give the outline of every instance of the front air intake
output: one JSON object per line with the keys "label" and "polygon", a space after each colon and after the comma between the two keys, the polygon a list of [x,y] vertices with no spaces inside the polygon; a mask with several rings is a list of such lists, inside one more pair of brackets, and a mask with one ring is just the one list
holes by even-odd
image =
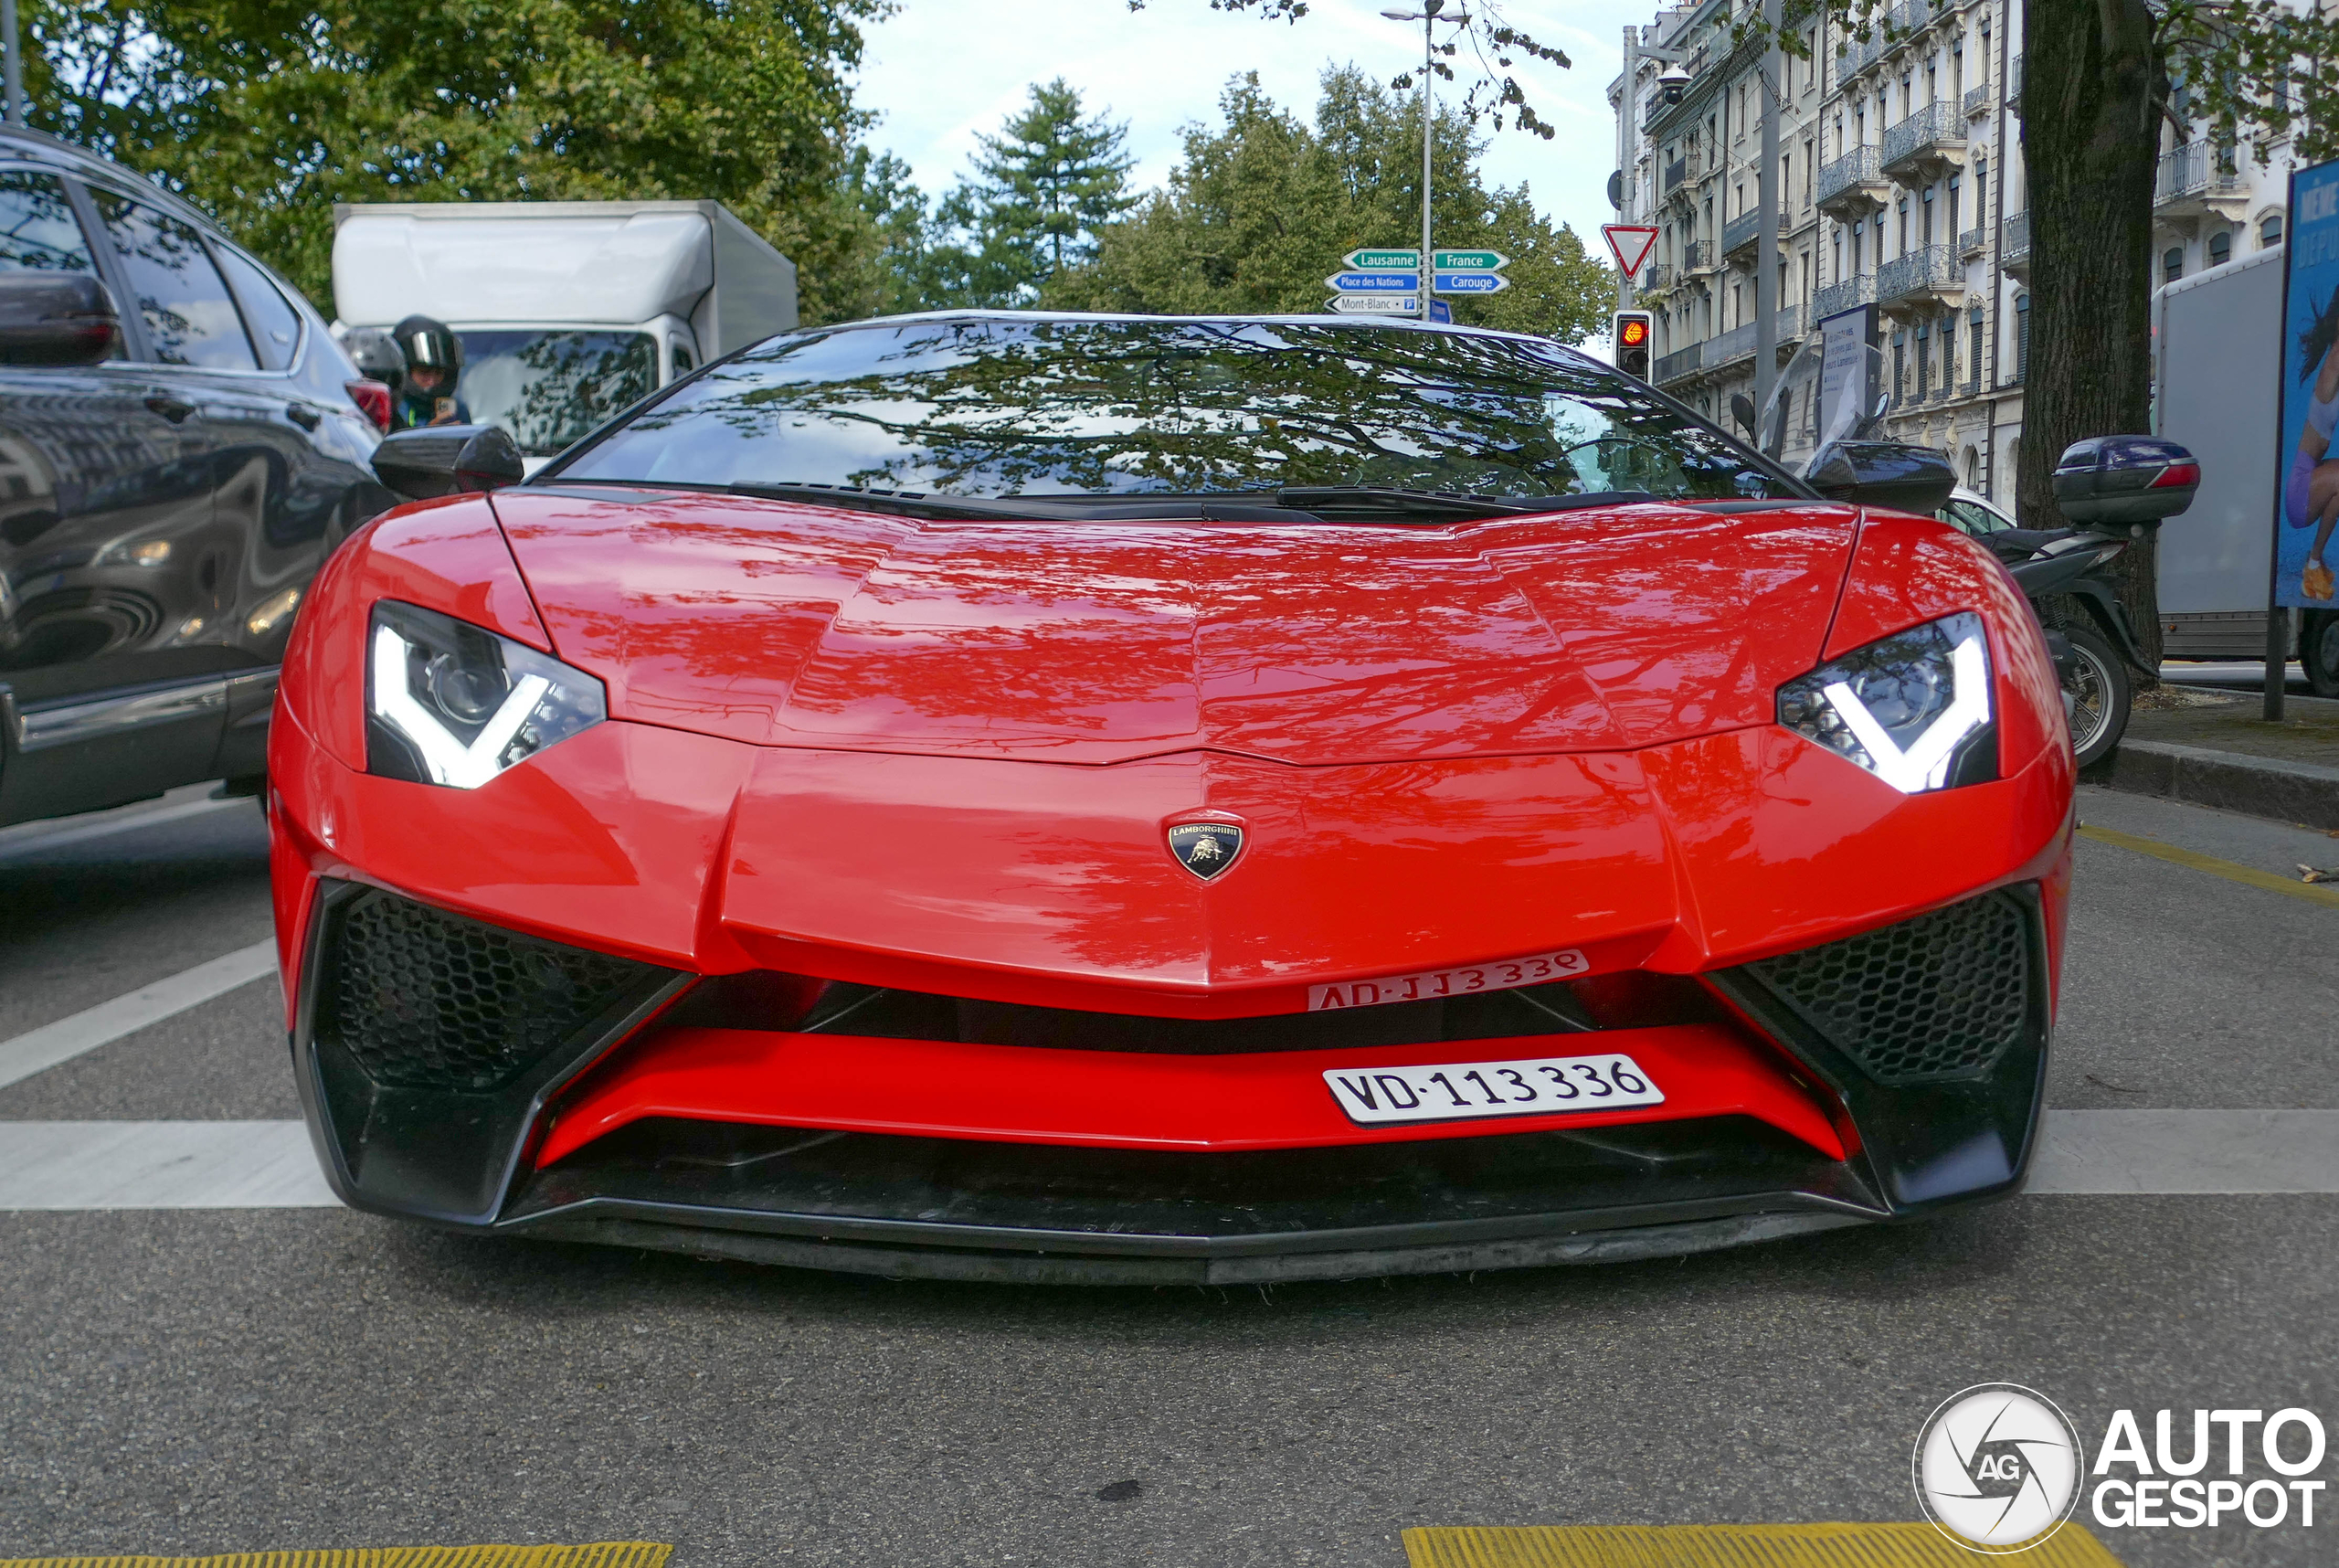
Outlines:
{"label": "front air intake", "polygon": [[1846,939],[1753,962],[1740,969],[1788,1006],[1879,1085],[1899,1086],[1959,1078],[1985,1072],[2023,1039],[2034,1009],[2033,919],[2021,898],[1998,891]]}
{"label": "front air intake", "polygon": [[647,966],[514,933],[369,888],[333,911],[320,974],[318,1026],[375,1084],[386,1087],[489,1094],[513,1082],[658,970]]}

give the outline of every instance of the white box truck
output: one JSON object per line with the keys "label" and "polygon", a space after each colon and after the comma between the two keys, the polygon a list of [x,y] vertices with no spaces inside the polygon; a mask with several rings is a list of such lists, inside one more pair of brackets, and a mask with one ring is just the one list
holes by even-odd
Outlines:
{"label": "white box truck", "polygon": [[460,393],[474,420],[501,425],[514,437],[534,469],[614,414],[696,366],[798,324],[795,265],[715,201],[336,204],[333,270],[338,331],[390,328],[408,314],[430,315],[457,331],[465,350]]}
{"label": "white box truck", "polygon": [[[2284,250],[2277,246],[2168,284],[2155,293],[2153,308],[2154,363],[2154,432],[2186,445],[2202,463],[2202,484],[2189,511],[2162,529],[2158,546],[2157,584],[2164,655],[2170,659],[2260,660],[2265,656],[2270,563],[2277,479],[2282,469],[2276,453]],[[2292,655],[2302,657],[2319,694],[2339,694],[2339,613],[2313,609],[2292,614]]]}

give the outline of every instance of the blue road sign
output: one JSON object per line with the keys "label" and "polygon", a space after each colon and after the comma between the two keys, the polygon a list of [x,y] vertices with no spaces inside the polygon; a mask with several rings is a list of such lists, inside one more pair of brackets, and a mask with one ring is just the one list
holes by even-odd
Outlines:
{"label": "blue road sign", "polygon": [[1402,271],[1343,271],[1328,277],[1326,285],[1342,292],[1418,292],[1420,285],[1419,272]]}
{"label": "blue road sign", "polygon": [[1453,294],[1488,294],[1500,291],[1510,286],[1508,279],[1498,273],[1487,272],[1453,272],[1440,271],[1434,274],[1434,289],[1439,292]]}
{"label": "blue road sign", "polygon": [[1441,300],[1434,300],[1430,302],[1428,318],[1431,322],[1450,324],[1453,319],[1451,306],[1447,302]]}

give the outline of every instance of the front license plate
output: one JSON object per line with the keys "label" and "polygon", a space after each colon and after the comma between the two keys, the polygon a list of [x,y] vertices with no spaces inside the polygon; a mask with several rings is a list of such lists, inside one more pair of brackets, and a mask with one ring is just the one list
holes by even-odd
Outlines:
{"label": "front license plate", "polygon": [[1308,1008],[1311,1012],[1421,1001],[1531,986],[1582,975],[1590,966],[1582,951],[1572,949],[1450,969],[1360,981],[1315,986],[1310,989]]}
{"label": "front license plate", "polygon": [[1661,1104],[1666,1097],[1628,1055],[1612,1054],[1390,1067],[1327,1069],[1322,1075],[1340,1108],[1353,1121],[1366,1126],[1602,1110]]}

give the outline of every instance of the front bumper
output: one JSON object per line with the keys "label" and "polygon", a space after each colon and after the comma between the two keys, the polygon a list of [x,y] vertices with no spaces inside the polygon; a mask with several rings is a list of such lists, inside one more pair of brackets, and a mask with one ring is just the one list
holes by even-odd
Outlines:
{"label": "front bumper", "polygon": [[[1906,800],[1774,734],[1727,736],[1625,758],[1574,758],[1532,806],[1569,828],[1580,856],[1558,866],[1608,911],[1559,931],[1483,905],[1506,874],[1548,890],[1542,868],[1469,858],[1486,833],[1439,800],[1467,889],[1426,889],[1425,901],[1483,955],[1580,945],[1613,990],[1649,993],[1567,1033],[1359,1009],[1353,1034],[1304,1033],[1304,983],[1119,985],[1094,950],[1103,927],[1060,927],[1092,950],[1046,974],[962,960],[925,940],[885,953],[837,937],[854,921],[831,835],[813,833],[795,861],[820,896],[792,916],[769,902],[779,839],[750,825],[752,749],[609,723],[477,791],[438,790],[350,773],[280,719],[275,864],[301,1089],[322,1161],[346,1202],[474,1232],[588,1240],[892,1275],[1104,1283],[1232,1282],[1437,1271],[1658,1255],[1915,1214],[2014,1192],[2029,1160],[2044,1073],[2069,848],[2068,767],[2053,756],[2002,782]],[[1318,1076],[1323,1065],[1497,1059],[1616,1049],[1666,1065],[1662,1111],[1365,1129],[1331,1112]],[[486,932],[472,972],[527,1001],[522,1044],[414,1043],[416,967],[353,959],[345,936],[358,916],[378,929]],[[808,1035],[745,1019],[807,976],[956,1009],[959,1022]],[[1925,959],[1928,995],[1963,997],[1995,1022],[1979,1048],[1937,1019],[1887,1018],[1859,976],[1910,963],[1911,931],[1949,955],[1988,952],[1987,974]],[[1351,917],[1346,887],[1290,918],[1303,938]],[[1350,962],[1346,976],[1419,968],[1419,948]],[[980,762],[947,768],[1095,776],[1102,771]],[[1108,1049],[1084,1049],[1083,1020],[1106,1021]],[[1224,923],[1258,948],[1254,911]],[[633,766],[700,751],[697,768]],[[840,809],[808,794],[798,821]],[[1008,930],[1028,953],[1036,924]]]}

